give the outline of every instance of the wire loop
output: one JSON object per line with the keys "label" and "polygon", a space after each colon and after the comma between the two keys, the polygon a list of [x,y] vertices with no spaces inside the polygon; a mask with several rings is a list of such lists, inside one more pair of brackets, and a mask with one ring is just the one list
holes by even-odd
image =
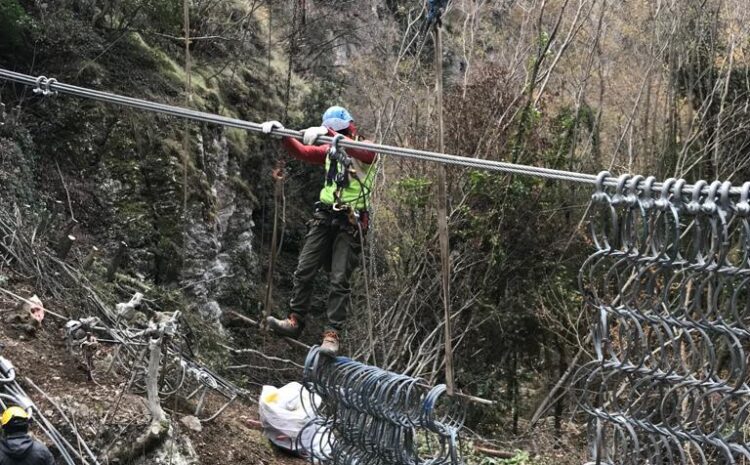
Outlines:
{"label": "wire loop", "polygon": [[305,427],[314,429],[315,434],[300,434],[298,438],[307,438],[308,443],[301,443],[301,449],[313,452],[313,462],[340,464],[433,464],[460,464],[459,436],[466,414],[466,405],[461,401],[447,396],[447,387],[442,384],[429,389],[421,379],[390,372],[343,357],[333,359],[320,355],[319,347],[315,346],[308,353],[305,363],[303,386],[320,398],[322,402],[311,405],[313,420]]}
{"label": "wire loop", "polygon": [[579,274],[579,284],[593,315],[592,329],[595,360],[579,368],[572,380],[579,409],[589,417],[589,439],[594,463],[618,464],[717,463],[738,463],[750,454],[745,438],[750,410],[749,364],[747,349],[750,345],[750,230],[750,181],[742,186],[739,198],[731,197],[731,183],[698,181],[687,194],[685,180],[666,179],[659,194],[652,177],[620,175],[610,196],[600,173],[593,196],[590,229],[596,250],[584,263]]}

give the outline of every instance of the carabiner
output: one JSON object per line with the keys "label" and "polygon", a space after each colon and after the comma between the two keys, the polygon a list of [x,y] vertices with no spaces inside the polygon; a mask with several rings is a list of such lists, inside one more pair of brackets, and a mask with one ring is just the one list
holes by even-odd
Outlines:
{"label": "carabiner", "polygon": [[339,142],[344,138],[344,135],[340,134],[338,134],[333,137],[333,139],[331,143],[331,148],[335,151],[333,152],[338,153],[340,150],[339,146]]}

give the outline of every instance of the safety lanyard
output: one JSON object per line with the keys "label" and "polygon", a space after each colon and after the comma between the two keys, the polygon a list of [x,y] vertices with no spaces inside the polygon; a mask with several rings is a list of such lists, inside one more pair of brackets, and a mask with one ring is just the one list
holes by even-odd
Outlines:
{"label": "safety lanyard", "polygon": [[[329,167],[326,178],[326,184],[329,186],[335,183],[337,188],[334,193],[334,210],[340,210],[342,206],[341,203],[341,195],[344,189],[348,188],[350,184],[350,175],[353,171],[352,164],[352,160],[343,149],[338,146],[339,142],[344,136],[338,133],[334,138],[328,151]],[[339,172],[339,163],[343,169]]]}

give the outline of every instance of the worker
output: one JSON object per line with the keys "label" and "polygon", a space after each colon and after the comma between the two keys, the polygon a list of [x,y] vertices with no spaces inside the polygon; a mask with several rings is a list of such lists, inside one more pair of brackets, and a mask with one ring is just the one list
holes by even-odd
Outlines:
{"label": "worker", "polygon": [[4,436],[0,443],[0,465],[54,465],[55,461],[49,449],[42,443],[31,438],[28,433],[30,420],[30,414],[19,406],[11,406],[4,411],[0,420]]}
{"label": "worker", "polygon": [[[325,167],[326,180],[315,208],[293,278],[293,287],[288,314],[284,320],[269,316],[266,321],[269,328],[279,335],[295,338],[301,334],[310,308],[314,280],[321,267],[329,271],[330,292],[327,303],[327,321],[320,348],[322,353],[335,356],[339,350],[341,333],[350,302],[350,276],[358,264],[362,246],[369,224],[368,206],[375,172],[376,153],[370,150],[355,148],[332,150],[330,144],[314,145],[318,137],[326,135],[348,140],[360,140],[354,120],[344,107],[334,106],[327,109],[322,118],[322,126],[309,128],[303,131],[303,143],[292,137],[283,137],[282,143],[290,155],[303,161]],[[284,127],[277,121],[270,121],[262,124],[262,131],[267,134]]]}

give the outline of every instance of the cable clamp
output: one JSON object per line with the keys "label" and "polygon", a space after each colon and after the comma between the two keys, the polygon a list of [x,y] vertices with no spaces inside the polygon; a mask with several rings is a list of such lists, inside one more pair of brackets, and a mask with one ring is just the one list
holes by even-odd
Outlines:
{"label": "cable clamp", "polygon": [[51,86],[57,82],[56,78],[51,78],[45,81],[43,95],[46,96],[53,95],[57,95],[57,91],[52,89]]}
{"label": "cable clamp", "polygon": [[43,96],[56,95],[57,91],[51,89],[51,85],[58,81],[54,78],[48,78],[42,75],[36,78],[36,86],[33,90],[33,94],[40,94]]}

